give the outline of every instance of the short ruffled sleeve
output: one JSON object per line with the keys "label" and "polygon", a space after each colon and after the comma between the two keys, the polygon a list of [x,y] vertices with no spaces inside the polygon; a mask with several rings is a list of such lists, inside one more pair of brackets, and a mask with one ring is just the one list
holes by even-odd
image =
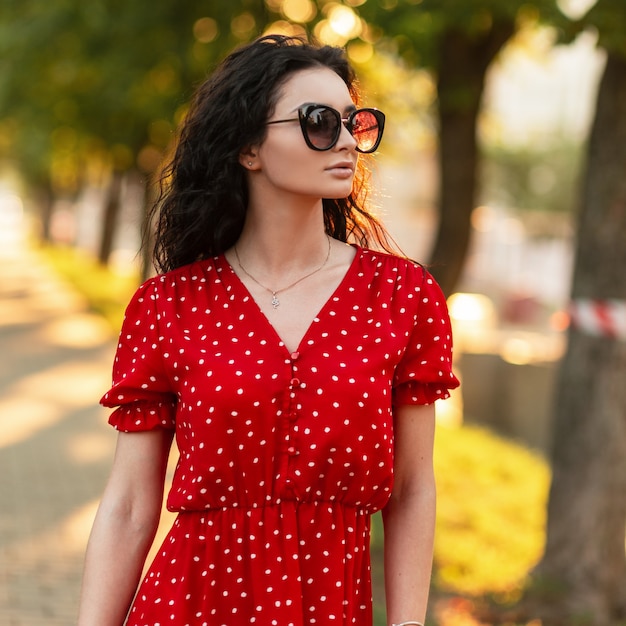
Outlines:
{"label": "short ruffled sleeve", "polygon": [[109,423],[119,430],[126,432],[151,430],[157,428],[175,429],[176,398],[164,367],[159,338],[159,316],[158,312],[159,300],[158,279],[151,279],[139,288],[131,300],[126,310],[113,367],[113,385],[100,401],[103,406],[116,409],[109,418]]}
{"label": "short ruffled sleeve", "polygon": [[459,386],[459,382],[452,371],[452,332],[445,298],[440,288],[432,276],[424,268],[419,268],[421,276],[421,286],[418,292],[419,302],[415,324],[409,338],[407,348],[402,359],[396,368],[393,385],[393,402],[395,406],[410,404],[430,404],[437,400],[449,397],[449,390]]}

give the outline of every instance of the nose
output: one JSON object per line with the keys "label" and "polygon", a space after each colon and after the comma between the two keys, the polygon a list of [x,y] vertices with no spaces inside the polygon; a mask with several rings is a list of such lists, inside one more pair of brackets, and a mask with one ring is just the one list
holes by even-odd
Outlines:
{"label": "nose", "polygon": [[354,137],[350,132],[345,122],[342,120],[341,126],[341,130],[336,146],[337,149],[344,149],[355,150],[357,143],[356,139]]}

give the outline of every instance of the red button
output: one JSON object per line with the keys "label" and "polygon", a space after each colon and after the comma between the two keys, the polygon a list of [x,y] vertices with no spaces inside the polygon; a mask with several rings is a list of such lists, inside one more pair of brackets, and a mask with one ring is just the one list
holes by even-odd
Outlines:
{"label": "red button", "polygon": [[297,451],[295,447],[291,446],[287,449],[288,454],[293,456],[297,454]]}
{"label": "red button", "polygon": [[299,352],[296,351],[290,354],[291,358],[294,361],[298,359],[300,355],[299,356]]}
{"label": "red button", "polygon": [[295,377],[291,379],[290,384],[293,387],[299,387],[300,385],[300,380],[297,378]]}

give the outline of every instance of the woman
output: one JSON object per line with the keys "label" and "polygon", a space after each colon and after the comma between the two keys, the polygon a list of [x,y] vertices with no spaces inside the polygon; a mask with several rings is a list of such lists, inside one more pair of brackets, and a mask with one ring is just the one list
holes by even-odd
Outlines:
{"label": "woman", "polygon": [[[424,621],[432,559],[435,495],[432,461],[435,401],[458,383],[451,371],[451,336],[444,298],[427,271],[398,256],[366,249],[368,243],[386,247],[383,229],[362,207],[366,172],[359,154],[375,151],[382,135],[385,115],[373,109],[360,109],[353,73],[339,48],[313,46],[292,38],[270,35],[232,53],[198,92],[187,116],[159,205],[156,257],[161,274],[141,286],[127,309],[114,367],[114,384],[101,403],[116,408],[109,421],[120,431],[112,472],[97,515],[88,547],[79,625],[120,626],[128,613],[128,625],[371,625],[369,518],[383,508],[385,532],[385,570],[389,624],[418,624]],[[167,506],[180,514],[134,596],[158,522],[167,460],[174,433],[180,454]]]}

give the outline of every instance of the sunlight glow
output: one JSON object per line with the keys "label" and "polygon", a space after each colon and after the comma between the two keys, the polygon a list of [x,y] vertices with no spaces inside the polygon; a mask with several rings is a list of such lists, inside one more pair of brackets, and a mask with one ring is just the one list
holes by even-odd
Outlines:
{"label": "sunlight glow", "polygon": [[556,0],[559,7],[566,15],[572,19],[578,19],[585,15],[592,6],[596,4],[597,0]]}
{"label": "sunlight glow", "polygon": [[306,31],[303,26],[284,20],[279,20],[268,25],[264,32],[264,35],[275,34],[290,36],[298,36],[306,38]]}
{"label": "sunlight glow", "polygon": [[465,293],[455,293],[449,299],[449,306],[451,318],[457,321],[466,322],[480,322],[492,324],[494,315],[494,308],[493,304],[489,298],[481,294]]}
{"label": "sunlight glow", "polygon": [[474,293],[455,293],[448,300],[448,304],[453,330],[455,346],[461,353],[465,351],[474,352],[480,352],[492,350],[497,343],[497,339],[494,332],[497,324],[497,314],[493,302],[485,295]]}
{"label": "sunlight glow", "polygon": [[348,40],[356,37],[361,33],[362,25],[360,20],[353,10],[345,6],[337,4],[332,4],[328,10],[328,18],[331,29],[340,36]]}
{"label": "sunlight glow", "polygon": [[113,448],[112,441],[115,433],[82,433],[72,436],[67,443],[66,451],[67,457],[77,464],[86,465],[96,463],[110,459]]}
{"label": "sunlight glow", "polygon": [[317,12],[315,4],[310,0],[284,0],[281,9],[287,19],[295,22],[304,23],[308,22],[314,18]]}
{"label": "sunlight glow", "polygon": [[55,575],[61,580],[65,574],[62,569],[70,565],[68,558],[74,555],[78,556],[84,553],[87,541],[99,503],[99,499],[95,499],[69,512],[67,516],[55,523],[47,526],[39,533],[24,537],[18,542],[12,544],[11,549],[25,557],[32,554],[32,561],[36,562],[46,554],[50,555],[50,547],[53,546],[64,558],[51,561],[58,570]]}
{"label": "sunlight glow", "polygon": [[42,340],[58,346],[77,348],[97,347],[103,345],[111,339],[111,329],[103,318],[94,314],[84,313],[78,313],[57,318],[46,325],[42,332]]}
{"label": "sunlight glow", "polygon": [[[449,398],[444,401],[438,401],[436,405],[436,420],[438,425],[445,426],[450,428],[462,426],[463,422],[463,403],[462,392],[458,389],[451,391]],[[459,376],[458,372],[454,373]]]}
{"label": "sunlight glow", "polygon": [[0,197],[0,254],[3,254],[12,249],[16,249],[22,241],[24,230],[24,213],[22,200],[19,196],[13,194]]}
{"label": "sunlight glow", "polygon": [[373,46],[371,44],[361,41],[357,41],[352,43],[348,46],[347,51],[350,60],[356,63],[363,64],[371,60],[373,56],[374,52]]}
{"label": "sunlight glow", "polygon": [[501,351],[501,357],[507,362],[516,365],[524,365],[532,362],[535,356],[532,344],[528,341],[519,337],[512,337],[505,341]]}
{"label": "sunlight glow", "polygon": [[[20,379],[13,385],[8,387],[0,401],[0,448],[19,443],[61,421],[67,418],[74,409],[94,405],[94,399],[99,398],[103,389],[107,388],[110,384],[108,370],[96,360],[93,364],[87,365],[83,361],[67,362]],[[71,380],[71,388],[61,382]]]}
{"label": "sunlight glow", "polygon": [[32,399],[19,394],[7,393],[0,401],[0,449],[17,444],[44,429],[60,421],[65,416],[65,409],[55,405],[43,399],[36,398]]}

